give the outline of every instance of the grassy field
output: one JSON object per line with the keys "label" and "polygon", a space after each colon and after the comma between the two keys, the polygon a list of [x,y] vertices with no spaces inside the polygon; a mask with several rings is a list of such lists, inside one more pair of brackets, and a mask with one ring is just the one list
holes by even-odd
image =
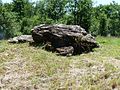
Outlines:
{"label": "grassy field", "polygon": [[97,41],[99,42],[100,46],[100,48],[98,48],[94,49],[94,52],[91,52],[87,54],[83,54],[75,56],[68,57],[58,56],[54,53],[43,50],[42,47],[37,47],[29,46],[29,43],[19,44],[8,44],[7,41],[0,41],[0,89],[5,90],[114,90],[112,89],[120,90],[120,38],[110,37],[97,37]]}

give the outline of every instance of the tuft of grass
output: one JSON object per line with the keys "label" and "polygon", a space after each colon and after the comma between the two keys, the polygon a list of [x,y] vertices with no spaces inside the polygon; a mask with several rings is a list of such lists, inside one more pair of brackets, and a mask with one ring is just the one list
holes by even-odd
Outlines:
{"label": "tuft of grass", "polygon": [[0,53],[6,51],[7,47],[6,49],[7,45],[5,41],[0,41]]}

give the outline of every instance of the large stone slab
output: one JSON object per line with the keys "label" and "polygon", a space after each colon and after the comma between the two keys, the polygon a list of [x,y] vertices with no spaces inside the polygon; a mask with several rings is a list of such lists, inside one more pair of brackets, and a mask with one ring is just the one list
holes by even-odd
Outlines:
{"label": "large stone slab", "polygon": [[[35,26],[32,30],[32,35],[33,39],[36,43],[40,43],[45,44],[46,47],[50,46],[49,47],[48,49],[47,47],[47,51],[51,46],[52,48],[52,50],[50,49],[52,51],[56,51],[60,53],[61,55],[76,54],[80,54],[84,52],[89,52],[93,50],[91,49],[98,47],[98,45],[95,39],[95,37],[94,37],[90,34],[86,32],[83,28],[77,25],[64,25],[60,24],[50,25],[42,24],[38,26]],[[49,41],[49,45],[48,44]]]}
{"label": "large stone slab", "polygon": [[33,40],[32,35],[20,35],[22,36],[13,37],[15,38],[11,38],[7,41],[10,43],[20,43],[29,42],[33,42]]}

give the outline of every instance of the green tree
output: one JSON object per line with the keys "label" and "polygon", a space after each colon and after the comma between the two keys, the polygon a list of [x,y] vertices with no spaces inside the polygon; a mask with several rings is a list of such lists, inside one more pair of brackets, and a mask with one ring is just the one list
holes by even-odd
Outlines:
{"label": "green tree", "polygon": [[35,16],[34,15],[34,11],[32,10],[34,10],[33,5],[34,4],[28,1],[30,0],[13,0],[13,4],[12,2],[13,6],[12,12],[15,12],[17,15],[17,22],[19,22],[21,27],[20,30],[23,34],[30,34],[30,30],[32,30],[29,28],[32,28],[32,21],[31,17]]}
{"label": "green tree", "polygon": [[70,10],[68,10],[72,12],[70,13],[75,17],[73,18],[74,24],[75,24],[79,25],[86,29],[87,33],[89,31],[91,23],[92,8],[92,1],[90,0],[71,0],[70,3]]}
{"label": "green tree", "polygon": [[62,19],[65,14],[66,13],[65,8],[66,2],[67,4],[66,0],[44,0],[46,1],[45,4],[45,10],[47,13],[48,18],[52,19],[56,21],[58,21],[61,17]]}
{"label": "green tree", "polygon": [[98,34],[102,36],[107,36],[108,32],[108,19],[106,15],[104,14],[102,14],[100,20],[99,30]]}
{"label": "green tree", "polygon": [[33,5],[33,4],[28,1],[30,0],[13,0],[13,4],[12,2],[13,6],[13,10],[12,11],[17,13],[18,15],[18,20],[20,20],[24,17],[31,17],[33,14],[33,10],[32,12],[33,8],[32,9]]}
{"label": "green tree", "polygon": [[16,22],[16,14],[12,12],[8,12],[4,10],[6,9],[3,7],[2,9],[2,13],[0,15],[0,30],[5,34],[5,38],[13,37],[14,36],[22,34],[20,32],[20,26],[18,22]]}

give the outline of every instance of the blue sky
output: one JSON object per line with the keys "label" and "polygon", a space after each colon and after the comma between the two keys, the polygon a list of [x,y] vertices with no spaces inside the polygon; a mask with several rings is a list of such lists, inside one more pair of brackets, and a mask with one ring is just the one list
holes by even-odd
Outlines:
{"label": "blue sky", "polygon": [[93,0],[93,1],[95,5],[104,4],[109,4],[113,1],[114,1],[119,4],[120,4],[120,0]]}
{"label": "blue sky", "polygon": [[[113,1],[115,1],[115,2],[120,4],[120,0],[93,0],[94,4],[95,5],[104,4],[108,4]],[[6,3],[7,2],[11,2],[13,0],[2,0],[2,2]],[[37,0],[29,0],[32,1],[39,1]]]}

